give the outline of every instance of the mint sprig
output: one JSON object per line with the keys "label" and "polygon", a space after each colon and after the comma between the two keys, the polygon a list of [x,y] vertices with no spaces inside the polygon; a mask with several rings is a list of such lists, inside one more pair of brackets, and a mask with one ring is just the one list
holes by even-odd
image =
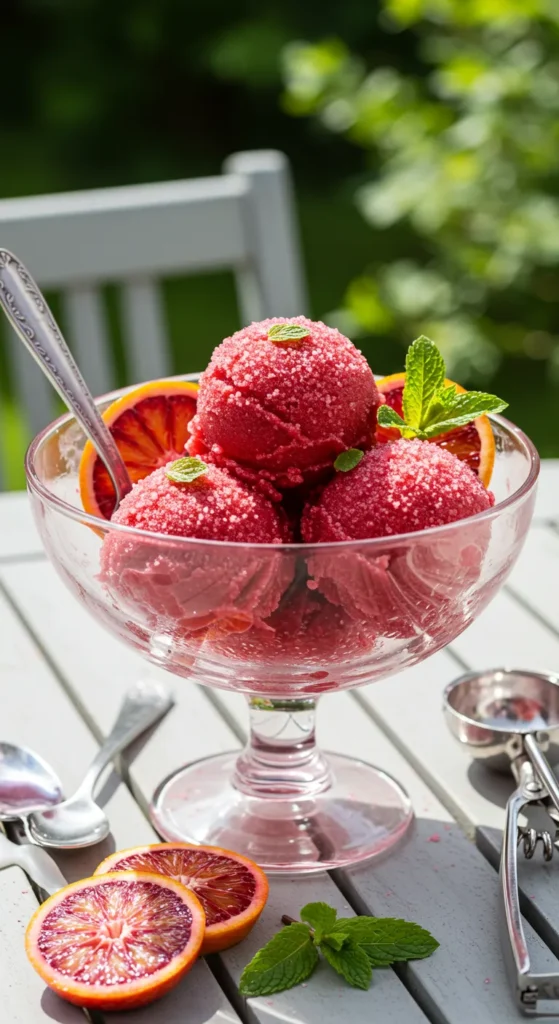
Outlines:
{"label": "mint sprig", "polygon": [[459,393],[454,386],[445,384],[446,374],[444,360],[435,343],[423,335],[411,343],[406,358],[406,377],[403,395],[403,417],[388,405],[381,405],[376,419],[381,427],[398,429],[404,438],[417,438],[427,440],[467,424],[483,414],[502,412],[508,404],[496,396],[487,393],[474,391]]}
{"label": "mint sprig", "polygon": [[269,329],[267,336],[272,342],[281,344],[285,343],[290,344],[296,343],[310,335],[310,329],[299,324],[285,323],[280,323],[272,325]]}
{"label": "mint sprig", "polygon": [[182,457],[170,463],[165,468],[165,474],[172,482],[179,483],[191,483],[207,472],[208,468],[207,464],[197,457]]}
{"label": "mint sprig", "polygon": [[394,962],[427,957],[437,949],[439,944],[430,933],[416,924],[399,919],[370,917],[338,918],[336,910],[324,902],[308,903],[300,912],[301,923],[285,916],[281,919],[287,926],[273,937],[253,958],[243,971],[239,986],[241,994],[248,996],[268,995],[293,987],[309,978],[319,960],[319,951],[330,966],[353,987],[368,989],[372,978],[373,967],[387,966]]}

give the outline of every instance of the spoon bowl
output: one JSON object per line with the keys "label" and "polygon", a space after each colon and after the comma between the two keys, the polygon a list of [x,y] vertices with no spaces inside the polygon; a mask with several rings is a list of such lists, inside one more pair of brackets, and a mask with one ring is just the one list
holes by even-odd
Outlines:
{"label": "spoon bowl", "polygon": [[110,832],[110,824],[104,811],[90,798],[78,794],[66,801],[55,808],[33,813],[24,824],[29,839],[40,846],[62,849],[87,847],[102,842]]}
{"label": "spoon bowl", "polygon": [[63,801],[62,786],[53,769],[38,755],[32,750],[6,742],[0,742],[0,820],[9,821],[23,817],[34,811],[44,810]]}

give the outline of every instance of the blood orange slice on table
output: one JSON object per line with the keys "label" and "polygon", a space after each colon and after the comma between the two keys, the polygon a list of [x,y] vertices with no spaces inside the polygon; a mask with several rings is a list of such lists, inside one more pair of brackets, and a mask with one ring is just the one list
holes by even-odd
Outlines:
{"label": "blood orange slice on table", "polygon": [[242,940],[254,925],[265,905],[269,889],[267,879],[262,869],[248,858],[223,848],[176,843],[162,843],[122,851],[112,854],[98,866],[94,875],[101,875],[105,872],[131,870],[158,872],[185,885],[196,894],[206,914],[206,930],[201,954],[212,953],[226,948]]}
{"label": "blood orange slice on table", "polygon": [[[184,448],[189,436],[188,426],[196,411],[198,385],[192,382],[167,380],[148,382],[129,391],[109,406],[102,415],[121,453],[133,483],[143,479],[154,470],[184,455]],[[85,445],[80,464],[79,479],[81,499],[85,512],[109,520],[115,507],[115,493],[109,474],[90,441]]]}
{"label": "blood orange slice on table", "polygon": [[[466,462],[477,474],[484,486],[488,487],[491,479],[495,457],[495,443],[491,423],[486,415],[482,415],[469,424],[438,436],[429,440],[448,450],[462,461]],[[403,393],[406,377],[405,373],[401,372],[386,377],[377,382],[377,386],[389,406],[402,416]],[[376,426],[375,439],[377,443],[383,443],[401,437],[398,430]],[[466,389],[449,380],[445,380],[445,386],[454,385],[457,392],[464,393]]]}
{"label": "blood orange slice on table", "polygon": [[175,880],[144,872],[117,872],[75,882],[52,896],[37,910],[28,927],[26,935],[26,950],[31,963],[49,987],[65,1000],[80,1006],[102,1010],[127,1010],[152,1002],[174,987],[193,965],[200,951],[205,929],[204,911],[195,895]]}

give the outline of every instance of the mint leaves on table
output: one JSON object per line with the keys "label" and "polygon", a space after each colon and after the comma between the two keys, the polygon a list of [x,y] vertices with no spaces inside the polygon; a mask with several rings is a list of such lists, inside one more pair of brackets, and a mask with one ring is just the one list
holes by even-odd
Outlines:
{"label": "mint leaves on table", "polygon": [[207,472],[208,468],[207,464],[197,457],[182,457],[170,463],[165,468],[166,476],[172,481],[176,483],[191,483]]}
{"label": "mint leaves on table", "polygon": [[336,910],[324,902],[314,902],[302,907],[300,923],[284,915],[281,921],[287,926],[272,938],[253,958],[245,968],[240,980],[240,993],[246,996],[270,995],[303,982],[311,975],[319,960],[319,951],[331,967],[353,987],[368,989],[372,978],[373,967],[384,967],[394,962],[427,957],[437,949],[439,944],[430,933],[416,924],[399,919],[366,917],[338,918]]}
{"label": "mint leaves on table", "polygon": [[309,336],[310,329],[299,324],[285,323],[277,323],[270,327],[267,335],[268,339],[276,343],[285,344],[293,344]]}
{"label": "mint leaves on table", "polygon": [[404,438],[428,439],[467,424],[482,414],[502,412],[508,404],[492,394],[473,391],[458,393],[454,385],[445,383],[445,365],[444,360],[435,343],[422,335],[411,344],[406,357],[406,375],[403,396],[403,418],[388,405],[383,405],[378,409],[377,421],[381,427],[398,429]]}
{"label": "mint leaves on table", "polygon": [[334,470],[342,472],[347,472],[355,468],[363,458],[365,453],[359,449],[351,448],[339,454],[334,462]]}
{"label": "mint leaves on table", "polygon": [[275,935],[255,956],[243,971],[240,983],[240,993],[247,996],[268,995],[292,987],[303,981],[310,976],[319,959],[317,947],[312,939],[310,930],[307,925],[295,922]]}

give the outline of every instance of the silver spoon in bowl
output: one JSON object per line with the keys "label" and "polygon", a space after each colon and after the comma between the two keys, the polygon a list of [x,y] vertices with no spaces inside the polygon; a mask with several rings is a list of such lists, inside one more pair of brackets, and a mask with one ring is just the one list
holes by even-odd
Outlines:
{"label": "silver spoon in bowl", "polygon": [[102,772],[116,756],[163,716],[173,704],[173,697],[163,685],[149,680],[137,684],[127,692],[112,731],[98,752],[78,789],[72,797],[45,810],[32,812],[22,818],[27,837],[39,846],[64,849],[81,848],[99,843],[109,834],[110,825],[105,813],[94,800],[95,786]]}
{"label": "silver spoon in bowl", "polygon": [[46,301],[34,279],[19,259],[6,249],[0,248],[0,305],[18,336],[30,352],[89,438],[106,467],[114,486],[117,506],[131,488],[131,481],[125,464],[111,434],[98,411],[95,401],[67,345]]}

